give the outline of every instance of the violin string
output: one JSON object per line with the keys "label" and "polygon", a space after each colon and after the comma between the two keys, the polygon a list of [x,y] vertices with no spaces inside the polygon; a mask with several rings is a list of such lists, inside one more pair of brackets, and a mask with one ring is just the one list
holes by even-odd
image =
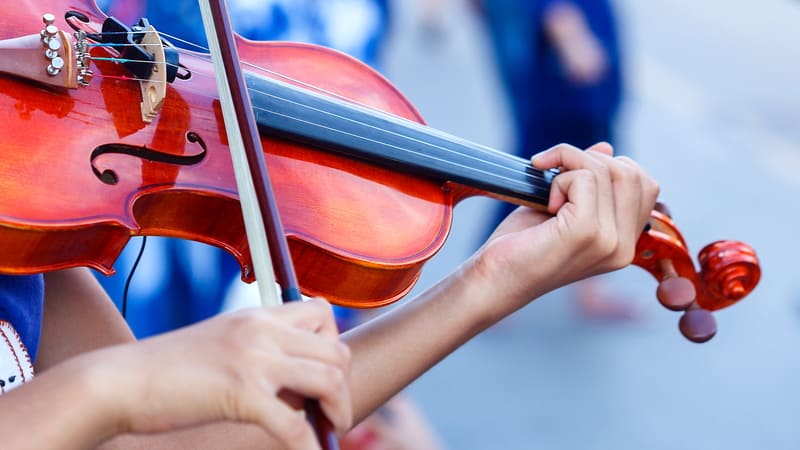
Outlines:
{"label": "violin string", "polygon": [[155,65],[159,64],[163,65],[167,67],[179,67],[178,65],[167,63],[162,63],[150,61],[124,58],[114,57],[102,57],[90,56],[89,59],[97,61],[108,61],[118,63],[134,62],[135,63],[147,63]]}
{"label": "violin string", "polygon": [[[292,77],[246,61],[240,61],[242,65],[247,66],[292,83],[326,95],[330,97],[335,98],[359,105],[370,110],[377,111],[369,106],[353,100],[342,95],[297,79]],[[518,163],[518,158],[514,158],[513,155],[457,137],[436,129],[405,119],[409,125],[421,128],[425,131],[440,138],[452,141],[458,141],[464,144],[481,147],[481,150],[492,152],[503,158],[510,157],[508,162],[513,163]],[[175,37],[165,33],[160,33],[171,38],[197,47],[203,50],[208,50],[204,47]],[[206,55],[196,54],[194,55],[210,62],[210,56]],[[213,78],[213,74],[200,71],[195,73]],[[529,165],[524,159],[521,166],[527,169]],[[262,93],[254,89],[248,88],[251,91]],[[276,97],[280,100],[286,100],[282,98]],[[391,117],[396,118],[402,119],[396,116]]]}
{"label": "violin string", "polygon": [[[463,145],[468,146],[478,147],[483,151],[493,152],[496,156],[507,159],[508,164],[516,164],[527,172],[530,165],[524,159],[515,157],[507,153],[460,138],[409,120],[407,124],[421,128],[426,132],[439,138],[453,142],[457,141]],[[239,60],[244,65],[262,71],[271,75],[320,93],[368,108],[369,106],[356,102],[337,93],[324,89],[294,78],[248,62]],[[142,33],[156,33],[160,36],[192,46],[208,53],[208,48],[165,32],[143,30]],[[192,74],[198,74],[213,79],[215,75],[211,72],[193,71]],[[210,55],[194,53],[195,56],[205,61],[210,61]],[[269,94],[248,88],[249,91],[267,95]],[[151,61],[145,61],[127,60],[133,62],[155,63]],[[185,53],[185,49],[177,48],[179,53]],[[286,101],[284,98],[272,96],[279,100]],[[440,146],[436,146],[441,150],[449,150]],[[112,32],[112,34],[122,34],[125,32]],[[122,46],[128,46],[134,44],[118,44]],[[335,116],[340,119],[348,119],[343,117]]]}
{"label": "violin string", "polygon": [[[104,31],[100,34],[104,36],[109,35],[116,35],[145,34],[154,33],[161,37],[165,37],[173,41],[178,41],[196,48],[201,51],[208,52],[208,48],[199,44],[189,41],[168,33],[157,30],[135,30],[131,31]],[[114,45],[124,45],[135,46],[140,44],[132,43],[126,43],[124,44],[111,44]],[[101,43],[97,45],[108,45]]]}
{"label": "violin string", "polygon": [[125,47],[136,46],[135,44],[121,43],[87,43],[86,46],[89,47]]}
{"label": "violin string", "polygon": [[174,35],[162,32],[157,32],[160,36],[168,38],[170,40],[179,42],[194,47],[196,50],[208,53],[210,52],[208,48],[190,41],[186,40]]}
{"label": "violin string", "polygon": [[[350,100],[338,94],[291,77],[271,70],[246,61],[240,61],[241,64],[264,72],[276,77],[281,78],[292,83],[294,83],[327,95],[345,100]],[[195,56],[209,62],[211,59],[208,48],[203,46],[170,34],[156,31],[160,36],[189,45],[204,53],[203,54],[194,52]],[[205,73],[200,72],[204,75],[212,77],[215,75],[211,72]],[[178,52],[185,53],[184,49],[178,47]]]}
{"label": "violin string", "polygon": [[[493,173],[479,168],[475,166],[459,163],[425,153],[417,152],[406,147],[401,146],[382,141],[365,136],[347,132],[343,130],[325,126],[321,124],[284,114],[262,108],[253,108],[263,111],[314,126],[361,139],[372,143],[386,147],[390,147],[400,152],[424,156],[430,160],[445,164],[451,167],[456,167],[482,175],[491,176],[506,181],[509,185],[519,183],[519,180],[508,177],[497,173]],[[521,172],[523,177],[542,182],[546,182],[545,176],[533,176],[529,173],[525,172]],[[423,141],[417,141],[423,144],[441,149],[448,152],[457,153],[448,148]],[[408,136],[400,135],[400,136],[412,140]],[[473,156],[464,154],[462,156],[472,157]],[[486,163],[488,161],[480,161]]]}
{"label": "violin string", "polygon": [[[313,85],[294,78],[245,61],[240,61],[241,65],[265,72],[276,78],[280,78],[289,82],[326,95],[353,103],[353,100],[334,92]],[[202,46],[166,33],[155,31],[161,36],[187,44],[205,52],[209,52],[207,48]],[[198,58],[206,62],[210,62],[210,57],[209,55],[177,47],[173,47],[180,53],[186,54],[187,51],[191,51],[193,56]],[[118,44],[106,44],[98,43],[96,44],[89,44],[89,46],[98,47],[102,47],[106,46],[113,47],[124,47],[139,46],[139,44],[126,43]],[[213,72],[198,71],[197,74],[213,79],[215,75]],[[156,64],[155,62],[147,60],[128,60],[126,61],[150,64]],[[108,34],[128,34],[124,32],[111,32]],[[153,31],[141,31],[144,33]],[[109,61],[115,61],[112,57]]]}
{"label": "violin string", "polygon": [[[375,144],[393,148],[399,151],[414,155],[421,155],[431,160],[455,167],[459,167],[478,174],[492,176],[510,182],[518,182],[519,180],[511,178],[495,173],[479,169],[474,166],[461,164],[442,158],[436,158],[427,153],[418,152],[411,149],[376,139],[370,138],[330,127],[326,127],[315,122],[280,113],[261,107],[254,107],[254,110],[279,115],[291,120],[301,121],[311,125],[371,142]],[[513,167],[496,163],[478,158],[472,155],[462,153],[447,147],[407,136],[400,133],[394,132],[338,115],[333,116],[346,120],[386,133],[446,152],[469,158],[481,163],[491,165],[501,169],[514,169]],[[546,177],[529,172],[529,166],[525,160],[493,149],[475,144],[465,140],[464,143],[478,148],[483,151],[497,153],[505,157],[511,157],[507,160],[521,168],[520,174],[533,181],[546,182]],[[142,80],[133,77],[104,75],[105,78],[118,79],[128,81]],[[251,89],[252,92],[258,92],[263,95],[268,95],[278,99],[286,100],[281,97]],[[445,135],[445,139],[455,142],[461,139],[454,136]],[[425,127],[409,120],[409,125]],[[331,113],[323,110],[316,109],[316,111],[331,115]],[[425,131],[432,131],[435,129],[425,129]],[[212,95],[205,95],[211,99]]]}
{"label": "violin string", "polygon": [[[382,129],[378,131],[388,132],[398,137],[443,151],[472,159],[481,163],[492,165],[499,168],[515,170],[513,166],[517,166],[523,176],[534,181],[545,181],[545,176],[530,172],[530,166],[525,160],[491,148],[477,144],[468,141],[422,125],[407,119],[407,125],[419,127],[419,130],[444,140],[475,148],[485,152],[491,152],[496,156],[506,160],[511,166],[498,164],[490,161],[480,159],[473,155],[459,152],[453,149],[387,130]],[[467,165],[454,163],[445,159],[432,157],[428,154],[362,136],[314,123],[300,118],[282,115],[289,119],[303,122],[361,139],[365,139],[379,145],[388,146],[407,153],[428,157],[443,163],[450,164],[486,175],[495,176],[508,181],[517,181],[504,176],[475,168]],[[243,62],[243,64],[272,75],[321,93],[353,103],[352,99],[347,99],[340,95],[251,63]],[[147,33],[156,32],[160,37],[164,37],[190,45],[202,50],[207,51],[205,47],[166,33],[155,31],[143,30],[139,33]],[[135,62],[157,64],[157,62],[108,57],[92,57],[96,60],[103,60],[115,62]],[[362,126],[378,129],[378,128],[357,120],[317,109],[317,112],[328,114],[341,120],[348,120]],[[282,97],[248,88],[252,92],[273,97],[281,101],[291,101]],[[211,55],[195,54],[196,57],[209,61]],[[115,43],[107,46],[114,47],[123,47],[135,44],[119,44]],[[254,109],[276,114],[278,113],[254,106]],[[112,77],[117,79],[130,80],[136,80],[130,77]],[[213,77],[212,73],[194,72],[209,77]],[[107,34],[127,34],[127,32],[111,32]],[[177,48],[179,52],[186,54],[184,49]],[[396,117],[388,115],[392,121]],[[101,46],[104,44],[91,44],[95,46]]]}
{"label": "violin string", "polygon": [[[200,51],[209,52],[208,48],[203,46],[170,34],[156,30],[142,30],[138,31],[133,31],[133,34],[141,34],[156,33],[160,37],[165,37],[173,41],[177,41],[195,48]],[[142,44],[130,43],[98,43],[96,44],[89,44],[89,46],[106,46],[115,47],[134,46],[138,46]],[[102,32],[101,35],[128,35],[132,32],[120,31],[115,32]]]}
{"label": "violin string", "polygon": [[[261,91],[254,88],[247,88],[251,92],[270,97],[280,101],[292,103],[298,106],[345,121],[351,122],[363,127],[370,128],[382,133],[386,133],[442,151],[471,159],[484,164],[489,164],[502,169],[513,169],[515,165],[526,177],[541,181],[547,178],[530,172],[530,163],[523,159],[489,147],[481,145],[410,120],[367,107],[361,107],[368,109],[371,113],[382,116],[390,122],[402,123],[404,127],[441,139],[446,142],[451,142],[466,147],[470,147],[484,153],[488,153],[505,160],[507,164],[501,164],[490,161],[437,144],[419,139],[397,132],[378,127],[353,118],[335,114],[327,110],[312,107],[306,104],[296,102],[276,94]],[[286,118],[304,122],[338,132],[345,133],[344,131],[328,127],[299,118],[283,114]],[[346,132],[350,136],[368,140],[377,144],[390,145],[388,143]],[[269,113],[278,114],[277,112],[261,107],[254,106],[254,109]],[[405,149],[395,146],[394,147],[416,155],[422,154],[409,149]]]}
{"label": "violin string", "polygon": [[[458,143],[465,146],[476,148],[484,152],[490,152],[499,157],[505,159],[507,163],[518,166],[524,177],[536,181],[545,181],[546,177],[530,172],[530,165],[523,159],[495,149],[470,142],[466,140],[417,123],[409,120],[404,119],[409,127],[418,127],[421,131],[447,141]],[[296,117],[280,114],[291,120],[301,121],[336,132],[344,134],[409,153],[423,156],[483,174],[495,176],[508,181],[518,181],[503,176],[462,164],[456,164],[441,158],[434,158],[429,155],[406,148],[329,127],[324,126]],[[317,109],[318,112],[330,115],[338,119],[349,121],[384,132],[388,132],[399,137],[446,152],[452,153],[503,169],[515,169],[507,165],[503,165],[480,159],[472,155],[462,153],[447,147],[386,130],[346,117]],[[300,84],[341,99],[343,96],[325,90],[293,78],[250,63],[243,62],[243,64],[257,69],[278,77]],[[157,62],[108,57],[93,57],[93,59],[117,62],[137,62],[157,64]],[[269,96],[282,101],[291,101],[283,97],[249,88],[251,92]],[[159,34],[203,49],[203,47],[164,33]],[[147,81],[131,77],[124,77],[105,76],[111,78],[134,81]],[[254,109],[275,114],[279,113],[255,106]],[[213,75],[200,71],[192,73],[213,77]],[[115,44],[116,47],[129,46],[134,44]],[[206,55],[195,54],[195,56],[204,59]],[[394,121],[395,116],[387,115]],[[91,44],[98,46],[103,46],[103,44]],[[209,97],[213,95],[204,94]],[[351,104],[352,100],[347,99]]]}
{"label": "violin string", "polygon": [[[328,111],[312,108],[318,112],[330,115],[339,119],[353,122],[365,127],[371,128],[384,133],[389,133],[404,139],[445,152],[472,159],[480,163],[487,164],[503,169],[516,170],[531,183],[540,182],[546,182],[546,177],[530,171],[530,166],[524,159],[450,135],[441,132],[443,139],[454,142],[463,141],[464,145],[474,146],[483,151],[499,155],[508,161],[512,165],[503,165],[486,160],[443,146],[384,129],[350,118],[333,114]],[[518,183],[519,180],[478,168],[474,166],[456,163],[447,159],[434,157],[428,153],[415,151],[409,148],[330,127],[297,117],[276,112],[266,108],[254,106],[254,110],[281,116],[291,120],[302,122],[338,133],[364,140],[379,145],[392,148],[400,152],[418,156],[423,156],[431,160],[454,167],[458,167],[480,175],[491,176],[509,183]],[[118,79],[126,81],[147,81],[136,77],[101,75],[102,78]],[[407,121],[407,125],[421,128],[426,132],[439,131],[411,121]],[[270,96],[278,100],[289,101],[283,97],[249,88],[250,91],[263,95]],[[216,96],[195,90],[196,94],[212,99]]]}
{"label": "violin string", "polygon": [[[116,63],[124,63],[128,62],[135,63],[140,63],[156,65],[160,65],[166,67],[170,67],[178,69],[183,68],[178,64],[171,63],[165,62],[161,62],[146,60],[135,59],[116,57],[105,57],[89,55],[88,59],[96,61],[106,61]],[[118,44],[114,47],[131,46],[131,44]],[[101,44],[92,44],[89,46],[106,46]],[[146,80],[136,79],[139,81],[149,81],[151,80]]]}
{"label": "violin string", "polygon": [[[294,78],[257,65],[246,61],[240,61],[242,65],[255,69],[297,85],[307,88],[325,95],[369,108],[369,106],[353,100],[342,95]],[[203,46],[167,33],[147,30],[141,32],[156,32],[161,36],[193,46],[202,51],[208,52],[207,48]],[[214,79],[215,75],[211,72],[197,71],[191,73]],[[197,57],[207,62],[210,62],[210,55],[193,52],[193,56]],[[126,60],[131,62],[135,62],[156,64],[155,62],[138,60]],[[505,155],[508,154],[485,146],[485,149]],[[451,139],[457,137],[443,134],[439,137]],[[116,44],[113,46],[131,46],[136,44]],[[185,49],[177,48],[179,53],[185,53]],[[121,34],[124,32],[113,32],[110,34]],[[440,130],[428,129],[432,131],[438,131]],[[101,46],[104,44],[92,44]],[[112,58],[108,60],[115,61]],[[413,122],[415,125],[419,125]]]}
{"label": "violin string", "polygon": [[[490,161],[440,145],[411,137],[407,135],[378,127],[350,117],[334,114],[329,111],[311,107],[272,93],[264,92],[254,88],[247,88],[250,92],[271,97],[279,101],[287,102],[331,116],[337,119],[350,122],[404,139],[445,152],[472,159],[480,163],[491,165],[501,169],[519,169],[526,177],[539,181],[546,180],[545,176],[539,176],[534,173],[529,173],[530,165],[526,160],[461,138],[410,120],[386,113],[367,106],[360,106],[377,115],[383,115],[389,122],[401,122],[404,127],[413,129],[427,135],[434,137],[466,147],[471,147],[484,153],[491,153],[495,156],[505,160],[506,164],[500,164]],[[390,145],[385,142],[349,133],[350,136],[368,140],[377,144]],[[304,121],[310,124],[323,127],[319,124],[306,121],[300,118],[284,115],[288,119]],[[274,114],[278,113],[262,107],[254,107],[254,109]],[[415,155],[421,155],[422,153],[394,146],[399,149]],[[332,131],[345,133],[341,130],[325,127]],[[489,172],[483,172],[488,175],[493,175]]]}
{"label": "violin string", "polygon": [[[278,100],[291,103],[314,111],[318,113],[330,115],[338,119],[355,123],[360,126],[368,128],[435,149],[471,159],[483,164],[488,164],[501,169],[514,169],[511,167],[479,158],[471,154],[463,153],[448,147],[419,139],[400,133],[372,125],[352,118],[334,114],[329,111],[292,101],[277,95],[256,90],[251,88],[250,90],[259,94],[272,97]],[[422,132],[434,135],[439,132],[439,137],[446,141],[462,145],[466,147],[472,147],[484,152],[490,152],[512,163],[517,163],[520,168],[525,168],[522,172],[527,178],[539,181],[544,181],[546,177],[528,173],[529,164],[520,161],[526,161],[513,156],[445,133],[422,125],[415,122],[409,121],[386,114],[390,120],[403,120],[408,128],[415,128]],[[385,146],[416,155],[423,155],[432,160],[475,171],[474,167],[449,161],[442,158],[436,158],[426,153],[417,152],[411,149],[364,136],[346,132],[342,130],[326,126],[303,119],[280,113],[261,107],[254,107],[254,109],[277,115],[293,120],[302,122],[325,129]],[[482,174],[496,176],[509,181],[516,181],[507,177],[486,171],[481,171]]]}
{"label": "violin string", "polygon": [[[490,176],[504,181],[509,184],[515,184],[521,182],[516,179],[470,165],[457,163],[442,157],[436,157],[424,152],[418,152],[408,148],[376,139],[348,132],[289,115],[283,114],[261,107],[254,107],[254,110],[279,115],[291,120],[304,122],[309,125],[314,126],[367,141],[379,145],[392,148],[399,152],[425,157],[441,164],[459,168],[483,176]],[[360,122],[360,124],[383,132],[390,133],[405,139],[446,152],[469,158],[485,164],[489,164],[502,169],[514,170],[514,168],[483,160],[471,155],[459,152],[450,148],[410,137],[399,133],[393,132]],[[518,162],[523,169],[518,172],[528,179],[530,184],[538,182],[543,183],[547,181],[545,177],[529,172],[529,165],[525,164],[522,158],[512,158],[511,162]],[[107,76],[105,77],[130,81],[136,79],[131,77],[123,77]],[[490,148],[485,147],[486,150],[502,153]],[[335,116],[345,120],[354,120],[340,116]],[[262,92],[261,95],[272,95]],[[414,122],[409,122],[416,125]]]}
{"label": "violin string", "polygon": [[[480,159],[471,154],[460,152],[451,148],[371,125],[351,118],[345,117],[305,105],[301,106],[338,118],[356,123],[361,126],[373,129],[381,133],[387,133],[408,141],[415,142],[429,148],[435,148],[441,152],[453,154],[501,169],[506,169],[521,175],[531,184],[547,182],[547,177],[540,171],[541,175],[530,171],[530,165],[523,159],[463,140],[465,144],[477,147],[482,150],[494,152],[500,155],[518,167],[507,166],[484,159]],[[440,157],[435,156],[427,152],[418,152],[406,146],[402,146],[366,136],[362,134],[356,134],[308,120],[261,107],[254,106],[254,110],[272,114],[320,128],[363,140],[381,146],[392,148],[396,151],[417,156],[423,156],[431,161],[457,168],[483,176],[490,176],[504,181],[509,184],[518,184],[519,180],[499,173],[485,170],[480,166],[459,163]],[[291,101],[272,94],[260,92],[263,95],[267,95],[283,101]],[[426,132],[432,130],[414,122],[408,121],[409,125],[422,127]],[[446,140],[455,142],[461,139],[453,136],[445,135]]]}

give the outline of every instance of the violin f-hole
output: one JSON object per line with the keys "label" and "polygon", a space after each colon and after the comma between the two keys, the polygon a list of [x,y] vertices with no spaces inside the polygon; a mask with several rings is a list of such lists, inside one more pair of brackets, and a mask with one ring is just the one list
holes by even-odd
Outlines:
{"label": "violin f-hole", "polygon": [[207,154],[207,148],[205,143],[201,137],[195,132],[188,132],[186,135],[186,140],[191,143],[197,144],[201,149],[198,153],[187,155],[177,155],[166,153],[148,148],[119,143],[104,144],[97,147],[92,151],[90,158],[91,169],[96,177],[105,184],[114,185],[119,182],[119,178],[116,172],[111,169],[100,170],[97,166],[95,160],[102,155],[109,154],[121,154],[131,156],[152,162],[156,162],[181,166],[186,166],[195,165],[201,162]]}

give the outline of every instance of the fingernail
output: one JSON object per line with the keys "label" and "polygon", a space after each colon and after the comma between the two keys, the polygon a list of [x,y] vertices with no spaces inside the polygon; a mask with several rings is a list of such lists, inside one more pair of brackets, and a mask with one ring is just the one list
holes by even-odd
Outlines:
{"label": "fingernail", "polygon": [[543,157],[543,153],[546,153],[544,152],[534,155],[531,159],[531,161],[532,165],[536,166],[538,161],[542,159]]}

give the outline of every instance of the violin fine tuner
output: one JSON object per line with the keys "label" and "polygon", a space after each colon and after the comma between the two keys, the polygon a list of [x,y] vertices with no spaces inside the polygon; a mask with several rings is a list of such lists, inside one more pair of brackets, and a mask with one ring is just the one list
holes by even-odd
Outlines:
{"label": "violin fine tuner", "polygon": [[[89,66],[90,59],[88,39],[95,41],[101,46],[106,45],[110,55],[99,59],[117,62],[127,69],[140,86],[142,100],[140,104],[142,121],[150,124],[158,114],[166,97],[166,85],[173,82],[176,78],[186,79],[189,75],[177,73],[180,66],[179,54],[175,48],[165,42],[157,31],[146,18],[142,18],[130,28],[112,16],[103,21],[101,32],[90,34],[77,26],[75,22],[69,22],[76,32],[76,50],[79,84],[83,86],[88,84],[92,76]],[[79,13],[71,12],[69,16],[82,21]]]}
{"label": "violin fine tuner", "polygon": [[[0,72],[43,84],[71,89],[89,86],[94,75],[89,63],[93,58],[89,50],[94,44],[89,41],[97,41],[101,46],[105,44],[108,55],[94,58],[120,63],[142,84],[142,120],[149,123],[155,117],[165,97],[166,83],[172,82],[175,78],[188,79],[189,73],[178,73],[180,65],[178,51],[164,44],[155,29],[144,18],[133,28],[127,27],[114,18],[107,18],[100,33],[94,32],[84,19],[89,20],[80,13],[70,11],[65,18],[74,31],[72,36],[60,29],[56,24],[57,16],[47,12],[40,17],[44,25],[38,34],[0,40]],[[42,54],[47,65],[41,68]]]}
{"label": "violin fine tuner", "polygon": [[13,75],[31,81],[57,87],[71,89],[79,87],[76,77],[74,55],[70,36],[56,25],[56,15],[49,13],[41,15],[44,26],[38,33],[0,40],[0,73]]}
{"label": "violin fine tuner", "polygon": [[88,86],[93,76],[93,72],[89,68],[89,59],[90,55],[88,49],[87,36],[85,31],[81,30],[76,30],[75,35],[76,41],[74,45],[76,55],[76,63],[78,71],[77,76],[77,84],[83,87]]}

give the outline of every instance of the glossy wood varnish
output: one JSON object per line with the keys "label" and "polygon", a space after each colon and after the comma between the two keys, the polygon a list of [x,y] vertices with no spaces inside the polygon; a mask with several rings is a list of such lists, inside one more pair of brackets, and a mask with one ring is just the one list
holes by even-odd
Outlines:
{"label": "glossy wood varnish", "polygon": [[[96,77],[88,87],[75,90],[57,90],[12,77],[0,77],[0,114],[4,130],[0,138],[3,199],[0,203],[1,239],[0,271],[11,273],[28,273],[81,265],[92,266],[106,273],[131,235],[158,235],[193,239],[226,248],[241,262],[245,280],[253,277],[214,81],[207,55],[183,53],[181,59],[193,76],[170,84],[163,109],[150,125],[142,122],[139,110],[140,94],[137,82],[114,78],[128,75],[122,66],[98,60],[92,67]],[[453,197],[445,185],[339,157],[333,154],[266,137],[262,142],[303,291],[310,295],[323,295],[343,305],[375,306],[401,298],[418,277],[422,264],[442,246],[451,224]],[[241,39],[238,46],[247,70],[257,72],[256,66],[298,80],[366,105],[421,122],[418,112],[384,78],[360,62],[333,50],[296,43],[256,43]],[[105,17],[90,2],[47,2],[45,11],[38,10],[43,2],[25,2],[0,20],[4,26],[1,38],[39,32],[41,13],[54,12],[60,29],[69,29],[62,16],[66,10],[78,10],[93,19],[86,27],[97,28]],[[174,155],[196,155],[204,148],[186,138],[190,132],[200,137],[208,153],[197,165],[178,166],[120,154],[103,154],[94,161],[99,171],[111,169],[119,176],[116,185],[101,182],[91,169],[91,151],[106,144],[145,148]],[[93,55],[105,56],[104,49],[93,49]]]}

